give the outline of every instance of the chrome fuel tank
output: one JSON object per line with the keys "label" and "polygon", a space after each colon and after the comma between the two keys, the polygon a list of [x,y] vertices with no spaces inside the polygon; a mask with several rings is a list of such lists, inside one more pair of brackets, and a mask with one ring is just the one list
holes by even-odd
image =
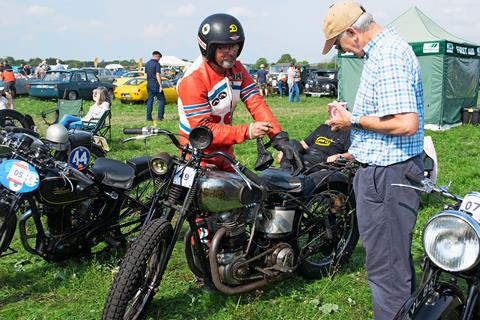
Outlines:
{"label": "chrome fuel tank", "polygon": [[252,190],[248,187],[245,181],[236,174],[220,171],[209,171],[199,178],[198,207],[207,212],[221,212],[243,207],[243,206],[260,201],[262,197],[262,191],[257,187],[251,184]]}

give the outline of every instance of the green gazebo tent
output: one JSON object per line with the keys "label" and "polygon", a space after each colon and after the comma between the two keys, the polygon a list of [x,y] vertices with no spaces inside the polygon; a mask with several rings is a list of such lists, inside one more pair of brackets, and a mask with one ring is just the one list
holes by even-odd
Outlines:
{"label": "green gazebo tent", "polygon": [[[463,107],[476,106],[479,87],[480,71],[480,46],[461,39],[449,33],[434,22],[416,7],[412,7],[391,23],[401,35],[412,47],[420,63],[424,90],[425,118],[425,129],[445,129],[461,123],[461,111]],[[347,102],[349,106],[353,106],[363,66],[363,59],[359,59],[350,54],[339,54],[339,87],[340,99]]]}

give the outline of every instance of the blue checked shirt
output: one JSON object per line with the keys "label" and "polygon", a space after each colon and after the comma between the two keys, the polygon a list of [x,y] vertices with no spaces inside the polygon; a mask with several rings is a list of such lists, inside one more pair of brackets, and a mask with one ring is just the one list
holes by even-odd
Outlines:
{"label": "blue checked shirt", "polygon": [[372,115],[380,117],[402,113],[417,113],[419,118],[419,128],[414,136],[398,136],[383,134],[365,130],[351,129],[351,146],[349,150],[359,162],[371,165],[384,166],[404,161],[421,153],[423,149],[423,115],[424,111],[421,72],[418,61],[412,49],[399,35],[393,27],[388,27],[381,32],[364,47],[364,66],[352,113],[353,115],[366,116]]}

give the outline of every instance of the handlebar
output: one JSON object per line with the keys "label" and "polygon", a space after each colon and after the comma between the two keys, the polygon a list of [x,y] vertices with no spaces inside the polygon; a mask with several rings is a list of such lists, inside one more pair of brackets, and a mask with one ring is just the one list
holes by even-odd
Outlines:
{"label": "handlebar", "polygon": [[[129,135],[138,135],[148,137],[148,136],[152,136],[161,135],[168,136],[177,148],[184,151],[188,151],[189,150],[188,146],[184,146],[180,144],[180,143],[174,134],[166,130],[157,128],[152,128],[144,127],[142,128],[125,128],[123,129],[123,133]],[[191,148],[190,151],[191,153]]]}
{"label": "handlebar", "polygon": [[433,182],[428,178],[421,179],[416,175],[411,172],[406,172],[405,177],[413,183],[413,185],[397,184],[391,184],[394,186],[406,187],[424,192],[429,194],[434,192],[438,193],[444,197],[454,200],[458,203],[462,202],[463,198],[456,195],[452,193],[448,192],[448,186],[444,187],[439,187],[435,186]]}

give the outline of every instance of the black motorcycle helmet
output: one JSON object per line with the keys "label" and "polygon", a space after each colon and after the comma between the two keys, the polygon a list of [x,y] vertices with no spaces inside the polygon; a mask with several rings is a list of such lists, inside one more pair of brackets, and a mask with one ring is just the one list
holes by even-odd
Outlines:
{"label": "black motorcycle helmet", "polygon": [[220,13],[211,15],[204,19],[200,25],[197,38],[200,50],[203,56],[207,58],[208,61],[213,61],[216,48],[220,45],[230,45],[239,44],[238,57],[242,50],[245,40],[243,28],[238,20],[229,14]]}

